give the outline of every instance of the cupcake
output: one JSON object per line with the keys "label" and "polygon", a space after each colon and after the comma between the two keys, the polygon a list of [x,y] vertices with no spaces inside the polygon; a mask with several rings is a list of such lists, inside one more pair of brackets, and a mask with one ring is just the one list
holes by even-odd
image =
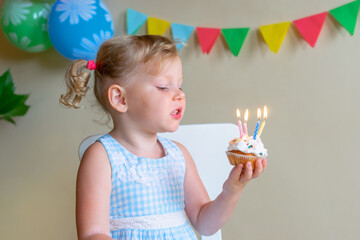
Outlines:
{"label": "cupcake", "polygon": [[267,157],[267,149],[265,149],[263,144],[260,138],[259,137],[255,140],[251,137],[246,135],[241,138],[242,139],[236,138],[234,139],[229,142],[229,145],[226,152],[228,159],[231,165],[235,165],[242,164],[245,166],[246,162],[251,162],[253,168],[255,167],[255,163],[256,159],[262,159]]}

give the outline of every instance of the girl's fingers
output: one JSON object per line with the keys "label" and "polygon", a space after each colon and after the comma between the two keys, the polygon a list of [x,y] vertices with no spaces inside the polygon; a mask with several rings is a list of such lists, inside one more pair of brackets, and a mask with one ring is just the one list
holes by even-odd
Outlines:
{"label": "girl's fingers", "polygon": [[229,175],[229,179],[233,181],[247,181],[253,178],[257,178],[258,177],[263,173],[267,166],[267,159],[257,159],[255,163],[255,167],[253,170],[251,163],[247,162],[245,165],[241,164],[238,165],[233,167]]}
{"label": "girl's fingers", "polygon": [[233,173],[236,169],[237,166],[234,166],[231,170],[229,174],[229,177],[232,173],[233,175]]}
{"label": "girl's fingers", "polygon": [[255,169],[253,174],[253,178],[259,177],[263,171],[264,170],[263,168],[262,161],[259,159],[258,158],[255,162]]}
{"label": "girl's fingers", "polygon": [[241,164],[238,165],[234,167],[233,168],[230,173],[229,178],[232,180],[237,181],[239,178],[243,169],[243,165]]}
{"label": "girl's fingers", "polygon": [[267,165],[267,159],[266,158],[262,160],[263,167],[263,171],[266,169]]}
{"label": "girl's fingers", "polygon": [[247,162],[245,166],[245,170],[241,176],[240,180],[244,180],[246,181],[251,179],[253,174],[253,171],[252,166],[250,162]]}

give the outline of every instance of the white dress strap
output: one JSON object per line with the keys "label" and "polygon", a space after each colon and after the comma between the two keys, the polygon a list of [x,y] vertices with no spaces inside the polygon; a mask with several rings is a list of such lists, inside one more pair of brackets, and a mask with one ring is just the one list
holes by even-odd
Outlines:
{"label": "white dress strap", "polygon": [[152,215],[136,217],[130,217],[114,219],[110,219],[110,231],[120,230],[125,229],[158,229],[176,227],[180,226],[186,223],[187,220],[185,211],[181,211],[158,215]]}

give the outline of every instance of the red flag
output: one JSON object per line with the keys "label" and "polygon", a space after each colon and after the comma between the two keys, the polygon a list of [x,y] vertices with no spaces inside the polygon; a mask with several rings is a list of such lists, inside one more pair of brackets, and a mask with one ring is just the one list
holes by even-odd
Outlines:
{"label": "red flag", "polygon": [[220,28],[212,28],[196,27],[196,30],[198,37],[202,50],[203,53],[205,53],[209,54],[220,32]]}
{"label": "red flag", "polygon": [[296,20],[292,21],[298,30],[305,40],[309,43],[311,47],[314,47],[318,39],[318,38],[323,26],[327,12],[323,12],[323,13],[318,14],[303,18]]}

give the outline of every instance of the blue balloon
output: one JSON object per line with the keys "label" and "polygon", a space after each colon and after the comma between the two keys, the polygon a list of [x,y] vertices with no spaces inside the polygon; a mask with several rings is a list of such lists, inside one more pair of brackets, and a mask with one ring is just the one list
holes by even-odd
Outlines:
{"label": "blue balloon", "polygon": [[57,0],[52,7],[49,15],[48,26],[49,37],[51,42],[56,50],[65,57],[74,60],[78,59],[93,60],[96,58],[97,51],[103,42],[113,37],[113,23],[111,15],[105,3],[101,0]]}

